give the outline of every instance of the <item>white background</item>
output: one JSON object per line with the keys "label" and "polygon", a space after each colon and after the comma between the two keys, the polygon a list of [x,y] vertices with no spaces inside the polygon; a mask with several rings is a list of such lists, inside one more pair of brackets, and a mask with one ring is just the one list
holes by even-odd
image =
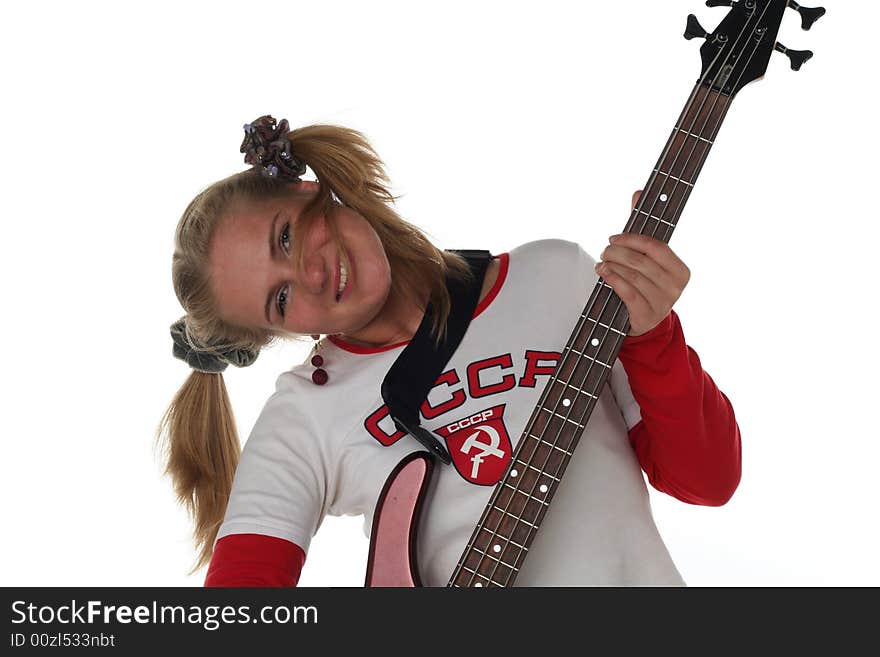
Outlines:
{"label": "white background", "polygon": [[[726,14],[697,0],[605,2],[471,2],[414,2],[110,3],[6,3],[0,17],[3,82],[2,232],[3,336],[3,532],[0,585],[202,586],[205,572],[185,575],[195,557],[189,518],[176,503],[153,440],[158,420],[189,371],[172,354],[168,326],[182,314],[170,281],[173,230],[188,201],[204,186],[243,168],[241,125],[267,112],[296,126],[323,121],[362,130],[386,162],[401,215],[423,228],[440,248],[486,248],[498,254],[529,240],[557,237],[580,242],[594,257],[626,223],[631,192],[643,186],[700,71],[699,42],[681,39],[686,14],[694,11],[710,31]],[[737,96],[670,246],[692,269],[692,280],[676,306],[688,342],[734,406],[743,437],[743,478],[735,497],[720,509],[691,507],[651,490],[655,520],[689,585],[880,585],[877,465],[880,459],[877,423],[877,168],[875,4],[826,2],[829,12],[810,32],[801,32],[797,15],[788,11],[779,39],[791,48],[810,48],[817,54],[798,74],[776,53],[763,78]],[[362,586],[367,546],[360,518],[328,518],[314,539],[300,584]],[[264,353],[253,367],[225,374],[243,442],[280,372],[305,358],[305,346],[287,345]]]}

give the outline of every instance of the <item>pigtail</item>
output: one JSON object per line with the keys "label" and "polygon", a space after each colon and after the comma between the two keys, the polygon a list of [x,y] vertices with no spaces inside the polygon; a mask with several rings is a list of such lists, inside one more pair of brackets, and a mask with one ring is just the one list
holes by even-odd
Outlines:
{"label": "pigtail", "polygon": [[159,425],[157,437],[162,446],[166,461],[166,466],[163,474],[171,477],[177,500],[185,506],[194,523],[194,537],[198,553],[197,560],[188,574],[192,574],[210,562],[216,537],[224,517],[241,451],[241,447],[232,409],[222,373],[209,374],[193,370],[173,398]]}

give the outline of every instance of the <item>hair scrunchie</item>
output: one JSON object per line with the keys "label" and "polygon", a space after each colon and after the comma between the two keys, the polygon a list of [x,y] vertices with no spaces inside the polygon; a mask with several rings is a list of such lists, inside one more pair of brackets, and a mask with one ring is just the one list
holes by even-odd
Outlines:
{"label": "hair scrunchie", "polygon": [[282,119],[276,128],[276,120],[269,115],[264,115],[252,122],[244,124],[245,136],[240,148],[240,153],[245,153],[245,162],[253,165],[265,176],[298,183],[306,171],[306,163],[294,156],[287,134],[289,130],[288,120]]}
{"label": "hair scrunchie", "polygon": [[246,367],[252,364],[258,357],[259,351],[243,348],[201,350],[192,345],[188,338],[184,316],[171,325],[170,330],[173,341],[173,356],[189,364],[191,368],[204,373],[222,373],[230,363],[239,367]]}

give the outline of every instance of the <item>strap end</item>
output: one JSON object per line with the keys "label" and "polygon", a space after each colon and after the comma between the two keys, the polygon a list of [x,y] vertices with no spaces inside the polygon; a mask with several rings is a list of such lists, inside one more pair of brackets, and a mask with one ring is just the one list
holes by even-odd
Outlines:
{"label": "strap end", "polygon": [[399,430],[405,431],[411,435],[427,448],[431,454],[440,459],[444,464],[451,464],[451,457],[448,452],[439,440],[429,431],[417,424],[410,426],[398,419],[392,416],[392,419]]}

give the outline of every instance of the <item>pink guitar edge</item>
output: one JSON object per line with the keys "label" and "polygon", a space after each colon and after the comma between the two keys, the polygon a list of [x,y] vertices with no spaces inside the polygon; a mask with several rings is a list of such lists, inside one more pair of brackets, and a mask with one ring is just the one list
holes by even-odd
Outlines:
{"label": "pink guitar edge", "polygon": [[414,452],[401,460],[389,476],[379,497],[373,520],[365,587],[421,587],[416,558],[416,539],[421,507],[434,464],[431,455],[426,452]]}

